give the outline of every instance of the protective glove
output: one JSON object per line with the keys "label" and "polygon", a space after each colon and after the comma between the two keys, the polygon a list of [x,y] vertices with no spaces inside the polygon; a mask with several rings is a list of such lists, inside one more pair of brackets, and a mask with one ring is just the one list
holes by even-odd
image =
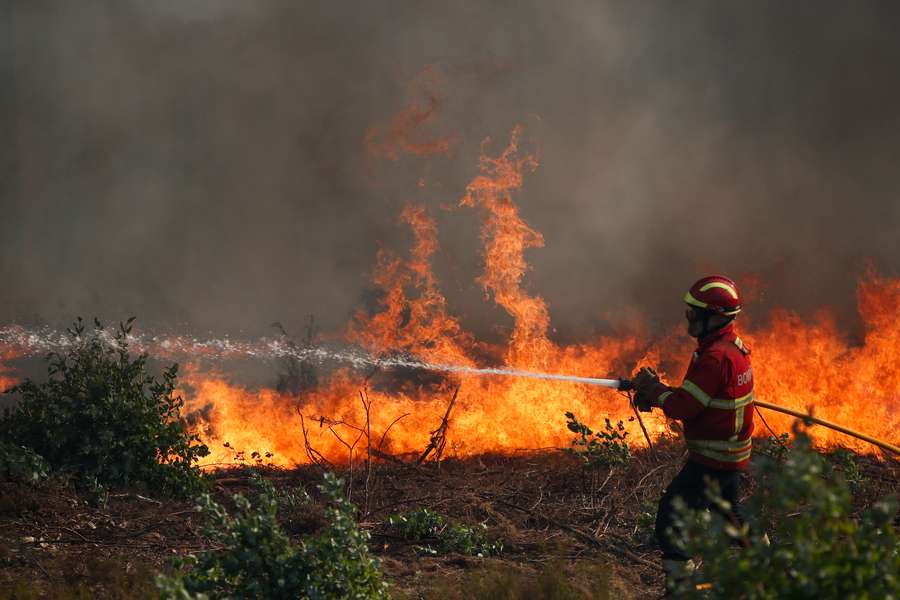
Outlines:
{"label": "protective glove", "polygon": [[641,412],[650,412],[652,407],[653,399],[652,393],[654,388],[659,382],[659,377],[653,369],[646,367],[642,367],[633,379],[633,384],[635,391],[635,404]]}

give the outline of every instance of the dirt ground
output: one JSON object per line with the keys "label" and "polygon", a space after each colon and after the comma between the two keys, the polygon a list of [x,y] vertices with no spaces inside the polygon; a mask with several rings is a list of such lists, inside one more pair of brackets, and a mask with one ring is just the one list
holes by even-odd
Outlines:
{"label": "dirt ground", "polygon": [[[576,457],[561,451],[523,452],[513,456],[484,456],[415,466],[392,461],[380,462],[367,472],[364,464],[353,467],[351,498],[360,509],[360,524],[372,533],[372,548],[380,557],[394,596],[399,599],[558,598],[659,598],[663,581],[652,536],[655,502],[684,459],[680,443],[667,439],[651,451],[639,451],[626,466],[585,469]],[[148,491],[119,490],[111,492],[106,506],[97,506],[67,485],[56,483],[35,487],[3,482],[0,486],[0,598],[137,598],[154,596],[153,573],[167,569],[170,557],[208,548],[191,502],[157,499]],[[473,525],[485,523],[487,539],[503,541],[502,554],[484,558],[453,554],[426,557],[384,525],[389,515],[425,506],[453,521]],[[860,503],[896,489],[900,470],[896,462],[857,457],[867,485],[859,493]],[[316,484],[321,480],[321,469],[313,465],[290,470],[262,469],[278,489],[302,487],[317,498]],[[324,520],[316,505],[279,516],[292,538],[314,531]],[[247,473],[237,469],[214,473],[214,496],[226,502],[231,494],[251,489]],[[746,476],[745,494],[752,492],[754,481]]]}

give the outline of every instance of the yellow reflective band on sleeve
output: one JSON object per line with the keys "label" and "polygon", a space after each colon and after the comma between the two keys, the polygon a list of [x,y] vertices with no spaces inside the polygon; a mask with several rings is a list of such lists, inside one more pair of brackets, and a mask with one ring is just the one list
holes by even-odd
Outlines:
{"label": "yellow reflective band on sleeve", "polygon": [[662,408],[665,400],[674,393],[670,390],[667,390],[659,395],[656,401],[656,405],[660,408]]}
{"label": "yellow reflective band on sleeve", "polygon": [[700,291],[706,291],[713,288],[720,288],[726,290],[733,299],[738,300],[738,295],[736,289],[732,286],[723,282],[716,281],[708,283],[701,287]]}
{"label": "yellow reflective band on sleeve", "polygon": [[744,412],[745,412],[743,408],[738,408],[740,409],[735,410],[735,427],[734,432],[736,436],[740,433],[743,427],[744,421]]}
{"label": "yellow reflective band on sleeve", "polygon": [[690,305],[705,309],[709,306],[705,303],[697,299],[688,291],[683,298],[684,302]]}
{"label": "yellow reflective band on sleeve", "polygon": [[685,379],[680,388],[687,392],[701,403],[704,407],[708,407],[711,401],[711,397],[695,384],[689,380]]}
{"label": "yellow reflective band on sleeve", "polygon": [[752,390],[751,392],[744,396],[736,399],[711,399],[709,405],[710,408],[714,408],[728,410],[735,410],[744,408],[752,402],[754,398]]}

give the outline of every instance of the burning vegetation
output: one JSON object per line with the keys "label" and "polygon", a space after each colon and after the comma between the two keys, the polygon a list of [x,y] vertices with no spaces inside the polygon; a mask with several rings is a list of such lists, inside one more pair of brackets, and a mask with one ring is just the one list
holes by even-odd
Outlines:
{"label": "burning vegetation", "polygon": [[[565,412],[570,411],[589,422],[624,420],[635,445],[642,439],[627,402],[617,393],[582,384],[498,377],[479,377],[399,368],[371,372],[342,368],[299,388],[250,389],[199,367],[186,370],[184,396],[195,411],[202,439],[211,448],[213,464],[229,463],[235,452],[270,454],[273,465],[288,466],[306,463],[318,457],[340,465],[360,458],[367,451],[361,444],[348,451],[347,442],[370,430],[380,456],[407,460],[420,454],[429,442],[429,433],[441,424],[452,396],[456,398],[446,433],[445,457],[566,446]],[[499,305],[513,318],[513,328],[503,345],[479,340],[450,312],[432,268],[432,259],[439,250],[437,224],[425,206],[407,205],[399,218],[414,234],[407,258],[379,249],[372,281],[380,293],[374,306],[359,310],[343,336],[344,342],[362,347],[374,357],[401,356],[422,362],[478,367],[503,365],[523,370],[591,376],[626,375],[641,365],[660,365],[663,377],[676,382],[683,372],[692,347],[677,329],[662,337],[638,333],[562,345],[550,339],[550,316],[545,300],[525,287],[526,250],[544,245],[541,234],[526,223],[513,199],[527,174],[539,165],[535,156],[520,149],[522,130],[516,127],[503,149],[486,140],[479,163],[479,174],[470,181],[456,209],[476,208],[482,217],[483,271],[478,278],[486,299]],[[895,355],[900,339],[900,280],[884,278],[871,268],[858,284],[858,306],[865,337],[854,344],[825,306],[810,323],[784,309],[766,315],[754,314],[740,324],[742,337],[753,350],[757,398],[854,427],[894,444],[900,418],[900,369]],[[863,453],[877,452],[871,445],[823,428],[812,428],[809,434],[820,447],[844,446]],[[790,432],[791,416],[766,413],[765,420],[774,432]],[[661,415],[646,420],[652,438],[672,430]],[[759,423],[755,434],[768,437],[772,432]],[[307,378],[316,367],[305,363]]]}

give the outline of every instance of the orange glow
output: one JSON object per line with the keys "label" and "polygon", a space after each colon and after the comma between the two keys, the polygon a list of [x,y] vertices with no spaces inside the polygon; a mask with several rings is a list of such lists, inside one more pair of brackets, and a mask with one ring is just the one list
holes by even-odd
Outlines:
{"label": "orange glow", "polygon": [[409,91],[410,99],[407,106],[386,123],[370,127],[366,132],[364,141],[369,159],[386,158],[394,162],[404,155],[429,156],[447,154],[453,142],[451,138],[424,131],[429,124],[433,122],[441,103],[440,91],[441,81],[436,71],[427,67],[419,75],[413,83]]}
{"label": "orange glow", "polygon": [[[212,450],[212,463],[230,462],[234,451],[273,453],[272,463],[286,465],[308,462],[300,415],[304,417],[310,445],[332,462],[346,462],[355,439],[354,460],[366,457],[364,397],[371,401],[370,422],[372,446],[394,456],[421,454],[436,429],[457,386],[461,386],[450,419],[446,456],[567,446],[571,438],[562,415],[569,410],[596,427],[606,417],[627,420],[632,414],[625,398],[613,391],[579,384],[463,375],[435,378],[427,386],[397,373],[392,386],[368,382],[364,374],[343,369],[300,398],[285,397],[270,389],[246,389],[219,375],[190,370],[183,377],[189,408],[202,410],[201,434]],[[522,281],[527,269],[523,251],[544,245],[542,235],[523,220],[511,196],[522,186],[523,176],[538,166],[535,157],[519,152],[520,130],[515,129],[506,148],[492,157],[484,146],[478,175],[470,182],[459,205],[477,208],[482,216],[484,272],[478,279],[487,296],[513,316],[515,326],[505,345],[481,343],[450,314],[431,268],[431,259],[438,249],[436,224],[423,206],[407,206],[400,219],[412,229],[415,238],[407,260],[379,251],[372,281],[383,293],[381,306],[372,315],[360,310],[344,336],[374,354],[395,351],[420,359],[474,366],[497,365],[585,376],[626,374],[643,365],[667,365],[670,372],[661,374],[672,383],[678,383],[692,351],[692,341],[678,329],[655,341],[644,334],[595,339],[581,344],[560,346],[548,338],[549,311],[542,297],[522,290]],[[898,441],[900,382],[900,322],[900,280],[882,279],[871,271],[859,285],[859,309],[867,329],[863,345],[851,346],[827,312],[809,324],[787,311],[772,312],[768,325],[740,333],[752,348],[758,398],[800,410],[812,407],[818,416],[854,427],[893,443]],[[810,431],[820,445],[840,444],[864,452],[874,452],[871,446],[817,426]],[[645,418],[652,436],[666,431],[666,421],[656,412]],[[766,419],[779,432],[790,430],[790,418],[767,412]],[[633,445],[644,443],[636,423],[627,423]],[[769,435],[758,419],[756,435]],[[762,283],[754,279],[749,287],[758,290]]]}
{"label": "orange glow", "polygon": [[20,380],[15,373],[15,370],[8,366],[8,362],[19,357],[22,354],[14,348],[0,346],[0,394],[18,384]]}
{"label": "orange glow", "polygon": [[[251,462],[255,451],[267,462],[285,466],[310,462],[310,451],[334,463],[346,463],[352,445],[354,461],[367,456],[366,430],[371,430],[371,446],[383,454],[411,459],[423,453],[458,387],[457,400],[450,415],[445,456],[467,456],[479,453],[568,446],[572,436],[565,426],[564,412],[573,411],[581,420],[598,428],[605,418],[626,421],[632,445],[645,444],[626,399],[615,391],[583,384],[530,379],[403,371],[367,373],[346,368],[318,377],[318,386],[294,398],[272,389],[246,388],[221,373],[187,364],[179,380],[191,421],[211,450],[208,465],[230,464],[238,452]],[[670,384],[679,384],[694,346],[681,324],[663,335],[649,333],[637,322],[631,332],[562,346],[550,338],[550,312],[543,298],[523,285],[528,269],[524,251],[544,246],[542,234],[526,222],[514,200],[526,175],[538,167],[536,156],[520,150],[521,129],[515,128],[506,147],[492,152],[489,140],[483,144],[478,173],[471,179],[457,205],[444,208],[476,211],[481,219],[483,271],[477,278],[487,301],[493,301],[513,318],[513,328],[504,343],[486,343],[465,329],[449,309],[431,264],[439,250],[437,222],[424,206],[409,204],[400,213],[400,222],[414,234],[408,256],[398,256],[384,249],[377,252],[372,282],[381,292],[377,308],[358,311],[341,335],[344,341],[377,357],[399,356],[421,361],[475,367],[496,366],[590,377],[627,376],[641,366],[654,366]],[[757,398],[797,410],[811,409],[817,416],[859,430],[893,444],[900,442],[900,279],[886,279],[870,268],[858,284],[857,303],[864,330],[863,339],[853,343],[826,308],[809,322],[784,309],[753,317],[755,326],[744,329],[738,320],[741,336],[752,349]],[[842,445],[864,453],[878,452],[870,445],[820,426],[809,431],[820,446]],[[766,284],[756,275],[738,275],[750,315]],[[0,347],[0,389],[19,382],[7,363],[20,355],[16,348]],[[663,415],[656,411],[644,417],[651,437],[670,430]],[[791,431],[792,418],[767,411],[763,415],[777,433]],[[199,358],[216,356],[217,347],[200,345],[191,352]],[[399,146],[379,146],[389,157],[395,148],[416,149],[405,142]],[[758,418],[756,436],[770,435]],[[427,122],[430,113],[421,114],[417,124]],[[155,353],[165,358],[167,345]]]}

